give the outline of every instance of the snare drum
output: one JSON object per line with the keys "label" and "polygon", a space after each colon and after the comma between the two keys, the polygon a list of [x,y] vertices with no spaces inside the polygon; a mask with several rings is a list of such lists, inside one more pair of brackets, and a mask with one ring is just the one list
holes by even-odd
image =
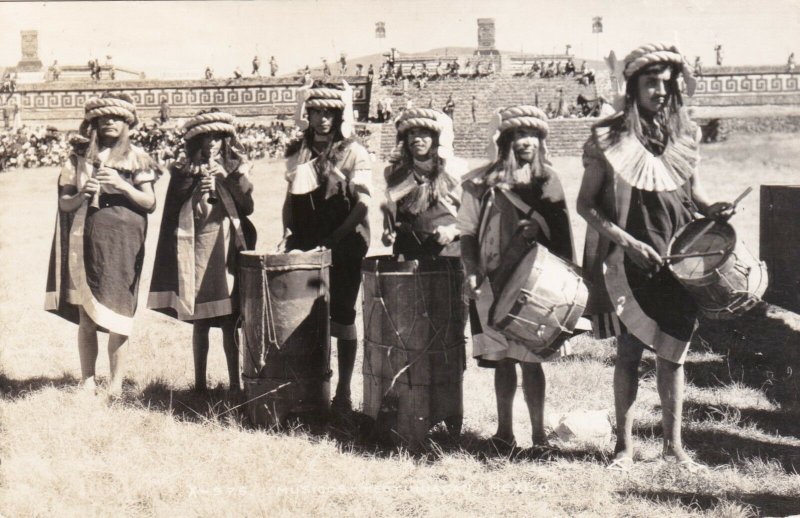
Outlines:
{"label": "snare drum", "polygon": [[516,268],[490,310],[489,319],[490,326],[505,336],[523,344],[532,352],[539,353],[553,344],[562,332],[572,333],[587,304],[588,289],[576,266],[554,255],[545,246],[537,245],[530,250]]}
{"label": "snare drum", "polygon": [[[717,222],[704,234],[694,240],[702,228],[706,226],[708,220],[703,219],[690,222],[678,232],[670,243],[669,255],[718,252],[720,254],[681,258],[670,262],[669,267],[672,273],[679,283],[686,288],[706,317],[713,319],[730,319],[745,313],[759,302],[767,287],[768,281],[767,270],[764,262],[758,260],[737,237],[734,229],[729,223]],[[691,243],[687,249],[686,243]]]}

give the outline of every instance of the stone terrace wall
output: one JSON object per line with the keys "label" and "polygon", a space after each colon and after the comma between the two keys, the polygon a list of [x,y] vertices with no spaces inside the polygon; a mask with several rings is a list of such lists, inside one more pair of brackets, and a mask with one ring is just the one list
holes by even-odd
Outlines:
{"label": "stone terrace wall", "polygon": [[700,106],[782,105],[791,104],[800,104],[800,74],[787,72],[786,67],[715,67],[708,69],[704,69],[698,80],[695,96],[690,100],[689,104]]}
{"label": "stone terrace wall", "polygon": [[[573,78],[555,78],[549,79],[502,76],[498,75],[490,78],[431,81],[425,89],[410,88],[405,92],[398,88],[373,83],[371,116],[376,116],[376,105],[381,98],[391,98],[394,114],[398,113],[410,99],[413,106],[428,107],[432,94],[434,98],[434,108],[441,110],[451,92],[456,105],[454,120],[456,154],[465,157],[484,157],[487,141],[486,124],[497,108],[520,104],[535,104],[537,97],[539,106],[545,108],[549,102],[557,107],[559,99],[558,89],[563,87],[565,103],[570,104],[575,102],[579,93],[592,100],[596,94],[593,86],[586,87],[581,85]],[[551,152],[555,155],[578,154],[589,133],[589,128],[596,119],[558,119],[550,122],[553,128],[548,143]],[[387,156],[395,144],[396,135],[393,124],[382,124],[381,157]],[[610,81],[607,76],[599,76],[597,90],[602,95],[610,95]],[[476,122],[472,123],[471,100],[474,94],[477,101]]]}
{"label": "stone terrace wall", "polygon": [[[72,121],[76,127],[83,117],[83,104],[90,98],[106,92],[126,92],[134,98],[142,121],[158,116],[161,99],[166,98],[173,117],[187,117],[202,109],[218,107],[241,117],[292,115],[295,109],[297,89],[302,86],[302,81],[290,78],[245,78],[240,80],[221,79],[217,80],[179,80],[171,81],[155,80],[109,81],[92,82],[86,81],[62,81],[19,85],[17,92],[22,110],[22,115],[26,123],[45,124],[55,121]],[[362,117],[368,112],[370,99],[370,84],[365,77],[346,77],[354,90],[354,107]]]}

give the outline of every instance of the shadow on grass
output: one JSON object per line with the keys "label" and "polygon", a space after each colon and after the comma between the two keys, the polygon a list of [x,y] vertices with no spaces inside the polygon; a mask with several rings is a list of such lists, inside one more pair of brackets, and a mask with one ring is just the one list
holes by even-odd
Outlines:
{"label": "shadow on grass", "polygon": [[690,494],[665,491],[624,491],[622,495],[650,500],[658,504],[673,503],[679,503],[684,506],[703,511],[712,510],[724,501],[735,502],[745,506],[749,506],[754,515],[761,516],[785,516],[796,515],[800,513],[800,501],[797,497],[783,496],[766,493],[725,494],[721,495],[699,494],[694,493]]}
{"label": "shadow on grass", "polygon": [[232,395],[221,385],[202,393],[189,389],[174,389],[164,382],[152,382],[139,392],[134,394],[129,393],[123,401],[130,404],[136,404],[147,409],[167,413],[182,421],[196,423],[241,424],[242,418],[238,407],[241,403],[241,397]]}
{"label": "shadow on grass", "polygon": [[47,388],[52,387],[60,389],[65,388],[75,387],[80,383],[78,379],[71,375],[65,374],[59,377],[54,378],[48,377],[37,377],[21,380],[8,378],[5,374],[0,373],[0,398],[8,400],[13,400],[34,392]]}
{"label": "shadow on grass", "polygon": [[753,425],[764,432],[770,434],[800,438],[800,411],[792,410],[779,410],[775,411],[749,408],[740,409],[733,405],[710,405],[691,402],[685,402],[683,414],[694,421],[718,422],[731,420],[731,415],[737,421],[739,426]]}
{"label": "shadow on grass", "polygon": [[[732,464],[740,467],[745,465],[748,461],[759,461],[767,463],[775,463],[785,472],[791,474],[800,473],[800,447],[786,444],[779,444],[756,438],[718,430],[700,430],[684,428],[682,435],[684,443],[688,448],[695,452],[695,460],[710,466],[723,466]],[[663,431],[660,424],[653,424],[648,426],[634,427],[633,433],[637,436],[650,439],[663,438]]]}

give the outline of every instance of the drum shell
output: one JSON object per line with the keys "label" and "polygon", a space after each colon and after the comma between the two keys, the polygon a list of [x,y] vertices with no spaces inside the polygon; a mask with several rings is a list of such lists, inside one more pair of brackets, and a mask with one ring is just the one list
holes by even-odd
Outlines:
{"label": "drum shell", "polygon": [[[364,259],[362,266],[364,341],[363,379],[364,385],[364,413],[376,419],[386,394],[390,392],[398,395],[397,421],[394,433],[409,443],[421,443],[432,425],[450,417],[461,417],[463,413],[463,374],[465,366],[465,338],[466,308],[460,295],[464,276],[459,259],[443,257],[402,262],[388,256]],[[393,384],[395,376],[402,371]]]}
{"label": "drum shell", "polygon": [[[737,237],[735,229],[726,223],[715,223],[716,231],[726,236],[731,241],[724,249],[723,258],[718,264],[699,275],[689,276],[683,274],[677,266],[678,262],[669,263],[669,268],[676,280],[688,291],[706,318],[715,319],[730,319],[742,314],[756,305],[767,288],[768,280],[766,265],[757,259]],[[676,234],[669,246],[669,254],[690,253],[693,250],[682,250],[681,244],[688,233],[705,224],[705,220],[698,220],[687,225]]]}
{"label": "drum shell", "polygon": [[331,262],[330,250],[283,254],[259,254],[255,252],[243,252],[240,257],[239,269],[243,324],[242,367],[246,399],[246,411],[253,423],[262,426],[278,425],[289,412],[325,412],[329,409],[330,375],[329,270]]}
{"label": "drum shell", "polygon": [[[558,338],[563,332],[572,333],[584,311],[588,300],[588,289],[577,267],[552,254],[545,246],[537,246],[528,252],[490,310],[490,325],[507,338],[521,343],[532,352],[540,356],[547,357],[555,354],[564,341]],[[501,312],[498,307],[498,302],[510,294],[505,291],[510,290],[515,296],[515,301],[508,311]],[[529,268],[530,254],[536,254],[533,263],[521,286],[513,281],[524,273],[522,269]]]}

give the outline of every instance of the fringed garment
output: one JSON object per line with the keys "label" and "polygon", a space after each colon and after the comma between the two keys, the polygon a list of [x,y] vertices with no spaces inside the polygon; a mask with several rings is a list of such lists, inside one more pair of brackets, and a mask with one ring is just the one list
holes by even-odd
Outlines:
{"label": "fringed garment", "polygon": [[458,218],[461,235],[471,235],[477,238],[480,250],[481,268],[484,278],[479,299],[470,303],[470,322],[473,338],[473,355],[481,366],[492,367],[499,361],[508,358],[523,362],[539,363],[570,354],[569,341],[552,353],[535,354],[519,342],[509,339],[489,326],[489,312],[494,301],[501,293],[505,283],[500,277],[501,258],[508,250],[518,226],[523,219],[530,219],[539,229],[536,241],[556,255],[568,261],[573,261],[574,251],[567,208],[562,186],[555,170],[545,165],[546,180],[541,184],[536,183],[523,187],[511,187],[507,184],[487,185],[485,168],[471,173],[463,184],[464,194]]}
{"label": "fringed garment", "polygon": [[456,225],[458,209],[461,199],[461,177],[468,171],[466,162],[457,158],[452,158],[441,163],[442,171],[434,171],[434,159],[423,162],[414,160],[411,166],[393,165],[387,167],[384,174],[387,182],[386,207],[389,224],[397,228],[393,249],[394,256],[401,255],[407,258],[419,258],[441,256],[460,257],[459,241],[455,240],[447,245],[438,245],[435,235],[438,227]]}
{"label": "fringed garment", "polygon": [[[145,251],[144,245],[147,228],[147,214],[135,205],[122,193],[108,186],[103,186],[98,197],[98,207],[90,206],[90,199],[86,199],[77,211],[72,213],[58,212],[48,274],[45,309],[75,323],[79,323],[79,307],[83,309],[100,330],[128,336],[132,333],[134,313],[137,307],[138,288]],[[131,152],[120,162],[108,162],[109,149],[101,151],[97,157],[107,167],[116,169],[123,179],[134,186],[156,181],[160,172],[153,160],[140,148],[131,145]],[[94,172],[92,164],[82,156],[73,153],[59,176],[59,197],[66,186],[72,186],[79,192]]]}
{"label": "fringed garment", "polygon": [[[645,147],[635,135],[629,134],[622,128],[623,119],[620,115],[594,128],[593,134],[584,146],[584,175],[603,175],[603,185],[598,204],[605,216],[636,239],[648,244],[660,255],[667,255],[670,241],[678,231],[692,220],[696,211],[692,196],[692,177],[699,161],[698,139],[687,134],[666,142],[660,154],[654,154],[652,146]],[[632,334],[662,358],[680,364],[684,362],[690,340],[697,323],[697,307],[687,292],[670,274],[668,268],[661,268],[657,273],[645,272],[624,254],[623,250],[588,227],[587,231],[583,266],[592,283],[589,304],[585,313],[592,315],[595,336],[602,338],[628,333]]]}
{"label": "fringed garment", "polygon": [[[287,158],[288,203],[291,214],[290,237],[287,242],[287,249],[310,250],[320,246],[346,219],[357,203],[359,193],[370,195],[372,170],[369,154],[361,145],[350,138],[334,144],[330,154],[324,156],[317,153],[303,141],[296,152]],[[361,281],[361,260],[366,256],[370,239],[368,214],[354,229],[333,246],[330,276],[330,302],[331,336],[344,339],[356,339],[355,319],[356,315],[355,306]]]}
{"label": "fringed garment", "polygon": [[238,254],[243,250],[252,250],[255,245],[255,229],[246,216],[253,212],[252,185],[247,174],[249,167],[245,164],[221,178],[217,177],[215,183],[217,203],[208,204],[208,196],[199,192],[201,176],[197,167],[172,168],[165,204],[148,300],[148,307],[182,321],[209,320],[212,325],[219,325],[226,316],[233,318],[239,313],[238,292],[236,279]]}

